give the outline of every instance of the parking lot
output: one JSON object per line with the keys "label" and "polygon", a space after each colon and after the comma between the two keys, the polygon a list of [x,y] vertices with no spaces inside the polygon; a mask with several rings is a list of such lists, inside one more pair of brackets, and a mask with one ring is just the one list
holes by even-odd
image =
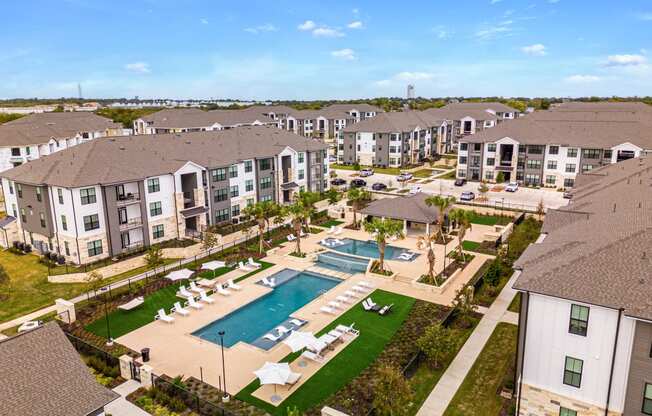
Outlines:
{"label": "parking lot", "polygon": [[[564,199],[562,193],[552,189],[537,189],[521,187],[515,192],[491,191],[487,192],[488,204],[515,208],[535,210],[541,200],[546,208],[557,208],[568,204],[568,200]],[[383,183],[389,188],[401,189],[405,188],[413,190],[420,186],[421,192],[432,194],[451,195],[458,199],[463,191],[473,191],[478,197],[479,182],[468,182],[462,186],[454,186],[454,180],[427,178],[433,181],[425,184],[417,183],[400,183],[395,175],[391,175],[374,173],[372,176],[361,178],[367,182],[367,189],[371,190],[371,186],[375,183]],[[357,175],[357,171],[334,169],[338,177],[346,180],[348,185],[351,179],[356,179],[351,175]],[[489,188],[493,186],[488,183]]]}

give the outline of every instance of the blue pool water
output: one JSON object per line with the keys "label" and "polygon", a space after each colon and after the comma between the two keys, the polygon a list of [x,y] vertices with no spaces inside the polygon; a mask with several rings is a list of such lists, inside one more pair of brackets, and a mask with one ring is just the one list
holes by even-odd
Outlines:
{"label": "blue pool water", "polygon": [[[330,247],[331,249],[339,252],[375,259],[379,258],[379,252],[377,243],[374,241],[364,241],[352,239],[343,239],[344,244],[342,245]],[[396,259],[404,252],[409,252],[409,250],[389,245],[387,245],[385,249],[385,258],[391,260]]]}
{"label": "blue pool water", "polygon": [[336,271],[341,272],[355,274],[353,273],[365,272],[367,268],[369,261],[368,259],[363,259],[329,251],[324,253],[319,254],[316,264],[317,266]]}
{"label": "blue pool water", "polygon": [[[225,347],[230,347],[241,341],[265,348],[270,348],[276,344],[265,342],[260,338],[288,320],[291,314],[322,294],[339,284],[341,280],[309,272],[301,272],[289,269],[285,269],[273,275],[277,282],[277,286],[268,294],[236,310],[230,314],[207,325],[194,332],[192,334],[213,343],[220,344],[218,331],[225,331],[224,342]],[[275,330],[273,335],[277,335]]]}

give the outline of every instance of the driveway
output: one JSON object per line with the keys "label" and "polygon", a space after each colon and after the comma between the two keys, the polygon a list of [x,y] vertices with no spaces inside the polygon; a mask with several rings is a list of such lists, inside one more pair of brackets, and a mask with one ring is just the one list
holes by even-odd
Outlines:
{"label": "driveway", "polygon": [[[568,204],[568,200],[563,199],[562,193],[552,189],[535,189],[520,187],[518,191],[513,193],[502,191],[497,192],[489,191],[487,195],[490,204],[499,206],[503,203],[508,207],[536,209],[541,200],[546,208],[557,208]],[[421,191],[425,193],[451,195],[459,199],[459,197],[463,191],[473,191],[478,195],[479,182],[468,182],[463,186],[460,187],[454,186],[454,180],[428,178],[433,180],[427,184],[405,183],[405,188],[421,187]],[[371,191],[371,185],[377,182],[383,183],[389,187],[402,188],[402,184],[396,180],[397,176],[377,173],[369,177],[363,178],[367,184],[367,188]],[[349,181],[352,175],[358,173],[354,171],[333,169],[339,177]]]}

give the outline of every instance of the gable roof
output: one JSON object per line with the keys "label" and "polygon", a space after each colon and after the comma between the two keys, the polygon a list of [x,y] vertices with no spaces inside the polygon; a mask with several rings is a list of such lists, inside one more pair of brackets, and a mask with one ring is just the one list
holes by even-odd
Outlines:
{"label": "gable roof", "polygon": [[438,209],[434,206],[428,206],[425,201],[430,195],[422,193],[418,193],[414,195],[379,199],[370,203],[368,206],[361,210],[361,214],[394,219],[411,221],[421,223],[433,223],[437,221],[438,217]]}
{"label": "gable roof", "polygon": [[432,116],[446,120],[459,120],[468,117],[481,121],[492,120],[497,120],[498,118],[496,115],[484,109],[472,107],[452,107],[446,106],[441,108],[431,108],[423,111],[430,114],[433,115]]}
{"label": "gable roof", "polygon": [[402,132],[413,131],[416,127],[427,128],[440,125],[445,121],[430,113],[419,111],[406,111],[404,112],[395,112],[381,113],[372,118],[364,120],[346,127],[343,131],[348,133],[355,132],[370,132],[381,133]]}
{"label": "gable roof", "polygon": [[246,126],[234,129],[174,134],[162,134],[114,137],[91,141],[35,160],[3,172],[0,176],[22,183],[38,185],[43,184],[67,187],[77,187],[140,180],[149,177],[175,172],[189,161],[193,162],[205,167],[225,166],[246,159],[271,157],[279,153],[288,146],[297,151],[309,151],[324,150],[328,147],[322,142],[301,136],[270,126]]}
{"label": "gable roof", "polygon": [[108,129],[122,129],[121,125],[109,119],[90,112],[50,112],[46,113],[35,113],[0,125],[0,147],[9,146],[19,146],[34,145],[46,143],[52,138],[57,139],[70,138],[82,132],[106,131]]}
{"label": "gable roof", "polygon": [[597,169],[585,175],[579,175],[571,204],[556,210],[548,210],[542,231],[547,234],[542,242],[530,245],[514,265],[522,271],[513,287],[517,289],[616,309],[623,308],[627,316],[652,320],[652,303],[648,300],[652,289],[650,274],[652,267],[652,159],[647,158],[629,160]]}
{"label": "gable roof", "polygon": [[258,121],[262,123],[274,123],[274,120],[264,114],[257,108],[250,108],[239,110],[218,110],[206,111],[196,108],[185,108],[181,109],[165,109],[142,117],[142,120],[151,123],[151,127],[172,129],[175,128],[195,128],[208,127],[217,123],[223,126],[231,126],[245,124],[250,124]]}
{"label": "gable roof", "polygon": [[0,415],[61,416],[85,416],[104,406],[120,396],[100,385],[84,363],[63,332],[54,321],[40,327],[0,341],[0,394]]}
{"label": "gable roof", "polygon": [[490,110],[496,112],[513,112],[518,113],[518,110],[507,105],[499,102],[462,102],[458,103],[450,103],[441,108],[448,110],[478,110],[485,111]]}
{"label": "gable roof", "polygon": [[355,109],[362,112],[372,112],[381,113],[385,111],[380,108],[367,103],[343,103],[345,104],[338,103],[335,104],[331,104],[325,107],[324,106],[324,110],[329,110],[342,111],[347,112]]}

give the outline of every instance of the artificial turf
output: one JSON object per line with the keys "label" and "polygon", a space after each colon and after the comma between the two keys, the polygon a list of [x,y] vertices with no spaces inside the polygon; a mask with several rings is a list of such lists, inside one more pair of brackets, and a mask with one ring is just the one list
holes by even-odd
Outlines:
{"label": "artificial turf", "polygon": [[[334,357],[280,405],[275,407],[252,396],[252,393],[260,387],[259,381],[255,380],[237,394],[237,398],[255,405],[275,416],[281,416],[286,415],[287,409],[296,407],[302,411],[317,405],[343,387],[373,362],[400,327],[416,301],[412,298],[380,290],[376,290],[370,295],[376,303],[381,305],[394,304],[392,311],[389,315],[381,316],[376,313],[365,312],[359,302],[321,331],[317,335],[327,332],[339,324],[349,325],[355,322],[355,326],[360,332],[360,336]],[[296,353],[285,357],[282,361],[291,362],[300,355]]]}
{"label": "artificial turf", "polygon": [[469,251],[473,251],[477,250],[480,246],[480,243],[473,241],[468,240],[464,240],[462,243],[462,246],[464,250]]}

